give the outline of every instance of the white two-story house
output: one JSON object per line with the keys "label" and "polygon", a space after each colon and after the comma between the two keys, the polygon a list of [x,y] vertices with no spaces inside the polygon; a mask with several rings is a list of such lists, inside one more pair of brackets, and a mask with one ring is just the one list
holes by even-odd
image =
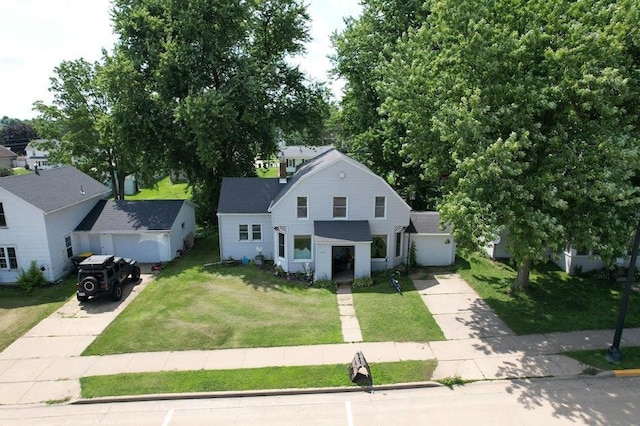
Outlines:
{"label": "white two-story house", "polygon": [[385,181],[360,163],[332,148],[302,165],[290,179],[232,178],[223,179],[217,214],[218,218],[221,259],[253,259],[259,252],[267,259],[271,259],[286,272],[304,272],[306,268],[312,268],[316,279],[326,279],[368,277],[372,270],[389,269],[403,262],[405,232],[410,222],[410,207]]}

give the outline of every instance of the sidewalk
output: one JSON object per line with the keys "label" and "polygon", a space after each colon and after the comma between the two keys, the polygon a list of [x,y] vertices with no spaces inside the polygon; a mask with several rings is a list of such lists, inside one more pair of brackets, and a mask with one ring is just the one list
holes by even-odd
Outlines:
{"label": "sidewalk", "polygon": [[[428,280],[414,279],[414,284],[448,340],[428,343],[406,342],[363,343],[358,341],[360,330],[351,305],[349,292],[341,289],[338,298],[347,343],[329,345],[196,351],[161,352],[82,357],[81,353],[147,284],[152,277],[145,274],[141,283],[133,287],[129,286],[121,303],[80,304],[73,299],[0,353],[0,405],[73,400],[80,397],[79,377],[119,373],[208,369],[231,369],[297,365],[348,364],[356,351],[362,351],[369,363],[433,359],[439,360],[433,379],[457,376],[471,380],[574,375],[581,373],[586,366],[557,353],[572,349],[603,349],[609,346],[614,331],[587,331],[516,336],[459,276],[447,273]],[[623,330],[623,346],[640,346],[640,328]]]}

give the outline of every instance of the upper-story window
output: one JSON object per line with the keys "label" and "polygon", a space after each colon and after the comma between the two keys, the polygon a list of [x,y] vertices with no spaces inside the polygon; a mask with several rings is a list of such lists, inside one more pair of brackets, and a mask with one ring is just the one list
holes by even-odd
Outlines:
{"label": "upper-story window", "polygon": [[384,218],[386,215],[386,198],[383,196],[376,196],[375,199],[374,217],[377,218]]}
{"label": "upper-story window", "polygon": [[6,219],[2,203],[0,203],[0,227],[6,227]]}
{"label": "upper-story window", "polygon": [[347,218],[347,197],[333,197],[333,218]]}
{"label": "upper-story window", "polygon": [[295,167],[296,165],[296,160],[294,159],[287,159],[286,161],[287,167]]}
{"label": "upper-story window", "polygon": [[297,197],[297,218],[301,219],[305,219],[308,218],[308,212],[307,197]]}

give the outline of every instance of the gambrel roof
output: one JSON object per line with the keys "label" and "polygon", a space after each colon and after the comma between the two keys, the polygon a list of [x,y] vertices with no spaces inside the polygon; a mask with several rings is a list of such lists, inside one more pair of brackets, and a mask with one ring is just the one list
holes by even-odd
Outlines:
{"label": "gambrel roof", "polygon": [[100,200],[74,231],[108,232],[147,231],[170,231],[184,203],[189,201],[181,200],[139,200],[135,201],[119,200]]}
{"label": "gambrel roof", "polygon": [[31,173],[0,178],[0,187],[46,213],[56,211],[98,196],[105,197],[109,195],[111,190],[103,184],[71,166],[65,166],[46,170],[38,170]]}

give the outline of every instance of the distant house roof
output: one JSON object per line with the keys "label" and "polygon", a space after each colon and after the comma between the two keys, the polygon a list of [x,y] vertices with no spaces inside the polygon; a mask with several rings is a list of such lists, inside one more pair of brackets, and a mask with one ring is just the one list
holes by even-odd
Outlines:
{"label": "distant house roof", "polygon": [[412,211],[410,214],[410,224],[406,232],[417,234],[451,234],[451,225],[447,225],[444,230],[441,228],[439,212],[430,211]]}
{"label": "distant house roof", "polygon": [[10,149],[5,147],[5,146],[0,145],[0,158],[8,158],[13,159],[17,158],[17,154]]}
{"label": "distant house roof", "polygon": [[293,146],[287,146],[281,150],[285,158],[313,158],[324,153],[325,152],[334,149],[333,145],[317,146],[307,146],[295,145]]}
{"label": "distant house roof", "polygon": [[17,175],[0,178],[0,187],[47,213],[67,207],[97,196],[107,196],[110,192],[109,188],[87,175],[71,166],[65,166],[21,175]]}
{"label": "distant house roof", "polygon": [[259,178],[223,178],[221,188],[218,206],[218,213],[238,213],[251,214],[268,213],[268,208],[271,202],[274,198],[282,189],[286,185],[279,183],[279,178]]}
{"label": "distant house roof", "polygon": [[329,242],[333,243],[338,242],[368,242],[372,241],[368,220],[360,220],[358,221],[314,221],[314,236],[316,242]]}
{"label": "distant house roof", "polygon": [[183,205],[186,200],[142,200],[138,201],[116,200],[101,200],[90,212],[77,227],[75,231],[108,232],[117,231],[121,232],[132,231],[169,231],[173,225]]}

